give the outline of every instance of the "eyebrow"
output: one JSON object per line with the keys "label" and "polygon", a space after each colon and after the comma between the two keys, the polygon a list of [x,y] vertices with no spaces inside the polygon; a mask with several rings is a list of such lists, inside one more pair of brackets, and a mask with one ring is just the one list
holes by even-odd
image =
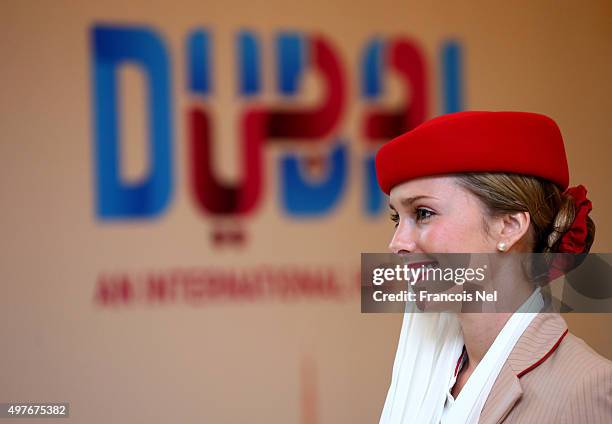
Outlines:
{"label": "eyebrow", "polygon": [[[417,195],[419,196],[415,196],[402,199],[400,202],[402,206],[407,207],[411,205],[413,203],[418,200],[425,199],[434,199],[438,200],[439,199],[433,196],[421,195]],[[395,207],[390,203],[389,203],[388,207],[392,209],[396,211]]]}

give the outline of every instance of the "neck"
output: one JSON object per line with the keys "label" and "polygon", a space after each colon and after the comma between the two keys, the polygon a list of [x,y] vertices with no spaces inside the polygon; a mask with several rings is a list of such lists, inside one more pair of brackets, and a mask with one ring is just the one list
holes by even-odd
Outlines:
{"label": "neck", "polygon": [[[463,333],[465,345],[469,360],[469,369],[474,369],[483,358],[508,320],[512,316],[512,312],[501,312],[491,313],[482,312],[478,313],[459,313],[458,317]],[[491,311],[515,311],[521,306],[533,291],[534,287],[523,275],[522,263],[509,255],[504,261],[502,257],[498,260],[492,270],[494,272],[493,287],[501,293],[500,298]]]}
{"label": "neck", "polygon": [[469,360],[469,368],[474,369],[482,359],[512,314],[513,313],[465,313],[459,315],[459,321],[463,331],[464,341]]}

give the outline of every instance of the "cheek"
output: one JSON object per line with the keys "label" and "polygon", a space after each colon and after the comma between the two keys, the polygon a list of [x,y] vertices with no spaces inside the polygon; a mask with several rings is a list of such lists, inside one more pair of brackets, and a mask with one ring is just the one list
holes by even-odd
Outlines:
{"label": "cheek", "polygon": [[420,240],[422,248],[425,251],[442,253],[447,252],[481,252],[487,250],[487,242],[484,232],[481,217],[467,216],[462,214],[455,216],[440,216],[433,222],[425,228],[421,235]]}

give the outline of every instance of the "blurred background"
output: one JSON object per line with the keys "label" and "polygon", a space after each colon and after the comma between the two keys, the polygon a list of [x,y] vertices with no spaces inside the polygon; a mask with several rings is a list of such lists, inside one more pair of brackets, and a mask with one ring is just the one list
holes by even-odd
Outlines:
{"label": "blurred background", "polygon": [[[565,138],[572,184],[584,184],[589,190],[597,232],[593,252],[610,252],[612,245],[611,155],[612,65],[612,4],[608,1],[434,1],[178,1],[2,1],[0,5],[0,181],[2,205],[0,402],[19,401],[70,402],[72,421],[85,423],[180,422],[237,423],[377,423],[387,390],[402,316],[398,314],[360,314],[358,283],[360,252],[385,252],[393,230],[385,200],[376,185],[371,158],[381,143],[431,117],[460,110],[521,110],[545,113],[557,121]],[[565,315],[571,330],[603,355],[612,358],[610,315]]]}

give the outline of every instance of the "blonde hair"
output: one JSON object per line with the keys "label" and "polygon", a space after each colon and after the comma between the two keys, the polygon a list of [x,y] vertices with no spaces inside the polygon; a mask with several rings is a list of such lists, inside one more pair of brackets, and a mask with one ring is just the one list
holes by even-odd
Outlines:
{"label": "blonde hair", "polygon": [[[469,173],[456,175],[459,184],[477,197],[485,206],[491,216],[497,216],[508,213],[528,212],[530,216],[531,247],[533,252],[539,253],[558,252],[560,241],[563,236],[571,227],[576,214],[576,208],[572,197],[562,193],[558,186],[551,182],[540,178],[526,175],[506,173]],[[587,236],[585,249],[582,253],[588,253],[594,239],[595,231],[595,226],[591,218],[587,216]]]}

